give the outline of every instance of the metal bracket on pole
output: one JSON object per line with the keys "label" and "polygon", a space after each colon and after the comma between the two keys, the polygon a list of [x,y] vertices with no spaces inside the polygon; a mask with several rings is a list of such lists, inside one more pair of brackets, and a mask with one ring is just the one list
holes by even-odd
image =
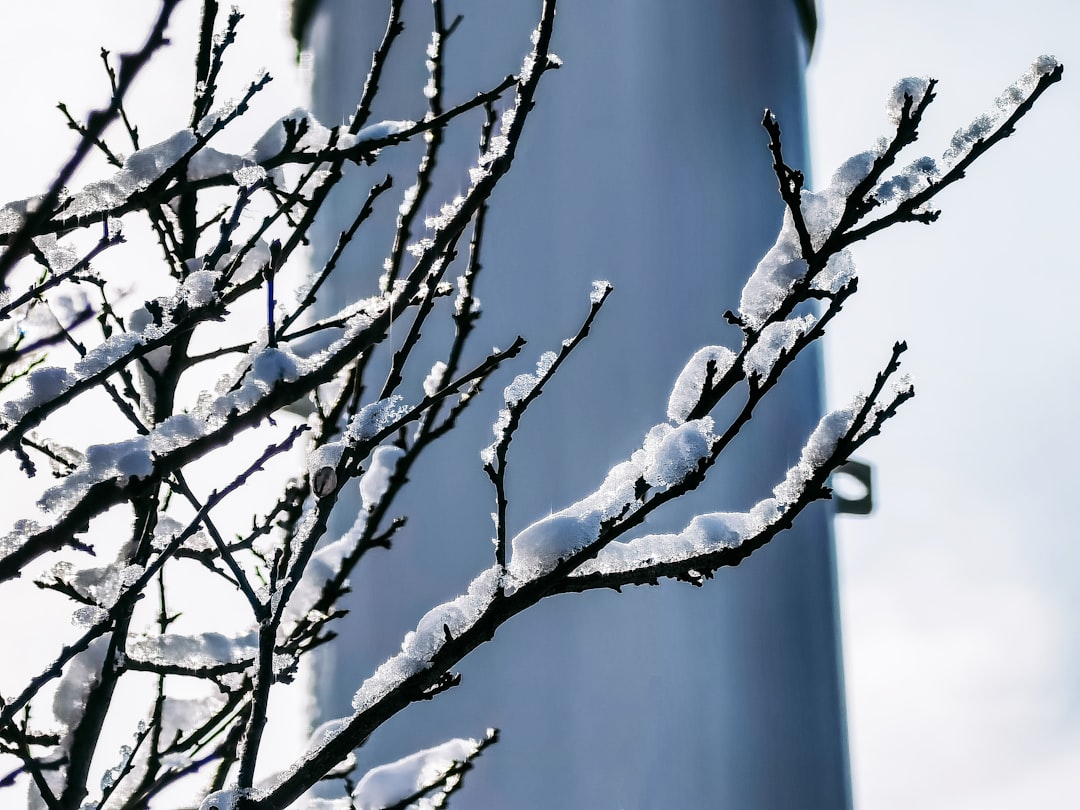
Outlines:
{"label": "metal bracket on pole", "polygon": [[837,514],[870,515],[873,509],[873,502],[872,467],[868,464],[855,460],[849,460],[837,469],[835,475],[842,474],[854,479],[864,488],[864,494],[860,497],[852,498],[834,493],[833,498],[836,504]]}

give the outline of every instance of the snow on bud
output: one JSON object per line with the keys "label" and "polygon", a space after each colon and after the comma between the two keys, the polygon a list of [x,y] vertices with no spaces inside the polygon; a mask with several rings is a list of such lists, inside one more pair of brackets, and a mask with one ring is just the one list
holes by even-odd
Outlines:
{"label": "snow on bud", "polygon": [[46,261],[53,273],[61,273],[71,269],[79,261],[79,255],[74,248],[66,244],[60,244],[54,234],[49,234],[32,239],[35,245],[45,257]]}
{"label": "snow on bud", "polygon": [[674,428],[666,424],[655,425],[648,433],[643,444],[644,451],[642,477],[650,486],[664,488],[678,484],[697,468],[710,452],[713,438],[713,421],[709,416],[702,419],[686,422]]}
{"label": "snow on bud", "polygon": [[341,460],[344,449],[344,443],[339,441],[323,444],[313,449],[309,454],[307,460],[307,470],[314,488],[314,480],[323,469],[328,468],[334,471]]}
{"label": "snow on bud", "polygon": [[68,199],[67,214],[75,216],[87,216],[119,206],[134,193],[145,188],[160,177],[196,146],[196,135],[188,128],[177,132],[164,141],[139,150],[128,157],[121,169],[108,179],[89,184]]}
{"label": "snow on bud", "polygon": [[496,452],[499,445],[503,443],[506,431],[510,424],[511,418],[511,413],[506,407],[500,410],[496,420],[492,426],[492,431],[495,437],[495,442],[488,446],[482,449],[480,454],[482,462],[485,466],[493,466],[496,459]]}
{"label": "snow on bud", "polygon": [[1061,63],[1055,56],[1048,54],[1043,54],[1036,58],[1033,62],[1029,70],[1035,75],[1040,76],[1048,74],[1059,67]]}
{"label": "snow on bud", "polygon": [[74,383],[74,379],[66,369],[55,367],[42,367],[31,372],[28,378],[28,384],[32,395],[39,401],[47,401],[63,393]]}
{"label": "snow on bud", "polygon": [[442,385],[444,376],[447,369],[446,363],[442,361],[436,361],[423,382],[423,389],[427,397],[433,397],[438,392]]}
{"label": "snow on bud", "polygon": [[[360,142],[372,140],[380,140],[400,134],[416,126],[416,122],[412,120],[386,120],[363,127],[355,136],[356,142]],[[345,148],[344,143],[341,148]]]}
{"label": "snow on bud", "polygon": [[199,270],[192,273],[185,279],[179,294],[193,307],[205,306],[215,300],[214,286],[221,275],[217,272],[206,270]]}
{"label": "snow on bud", "polygon": [[613,289],[613,285],[608,280],[593,280],[592,287],[590,294],[590,303],[595,305],[601,303],[604,299]]}
{"label": "snow on bud", "polygon": [[450,636],[456,638],[475,624],[493,602],[502,573],[498,566],[492,566],[473,578],[466,594],[432,609],[421,620],[416,630],[408,633],[402,643],[402,652],[384,662],[363,684],[353,697],[352,705],[355,711],[361,712],[372,706],[389,692],[418,671],[431,665],[430,659],[422,656],[424,651],[437,651],[447,640],[447,629]]}
{"label": "snow on bud", "polygon": [[839,442],[851,428],[863,404],[861,396],[847,407],[835,410],[823,416],[807,441],[796,464],[788,470],[785,480],[776,486],[773,491],[776,504],[792,504],[801,497],[809,481],[829,459],[835,451]]}
{"label": "snow on bud", "polygon": [[816,321],[816,316],[808,314],[799,318],[768,324],[761,332],[757,343],[747,352],[743,365],[747,376],[757,376],[763,379],[768,377],[783,352],[790,351],[799,337],[807,333]]}
{"label": "snow on bud", "polygon": [[[406,216],[415,204],[419,191],[419,184],[414,184],[405,190],[402,196],[402,200],[398,210],[399,215]],[[385,262],[390,263],[389,258]]]}
{"label": "snow on bud", "polygon": [[243,188],[249,188],[265,180],[267,172],[261,165],[244,165],[232,172],[232,176],[237,185]]}
{"label": "snow on bud", "polygon": [[811,285],[813,289],[836,293],[856,276],[856,269],[850,249],[845,249],[831,256],[828,261],[825,268],[815,276]]}
{"label": "snow on bud", "polygon": [[517,375],[511,383],[504,390],[504,400],[509,407],[516,405],[529,396],[546,376],[557,358],[556,353],[551,351],[543,353],[537,362],[535,375],[528,373]]}
{"label": "snow on bud", "polygon": [[128,645],[128,653],[134,660],[159,666],[177,666],[187,668],[205,668],[228,664],[239,664],[252,660],[258,653],[258,636],[256,631],[252,630],[238,635],[227,635],[216,632],[185,634],[166,633],[161,635],[133,636]]}
{"label": "snow on bud", "polygon": [[109,612],[102,608],[95,606],[82,606],[74,611],[71,618],[72,624],[77,627],[91,627],[107,620],[109,616]]}
{"label": "snow on bud", "polygon": [[1053,55],[1041,55],[1031,65],[1025,73],[996,99],[995,104],[1005,112],[1009,112],[1027,98],[1044,75],[1049,74],[1060,66],[1060,62]]}
{"label": "snow on bud", "polygon": [[31,207],[36,209],[38,197],[27,200],[15,201],[6,204],[0,210],[0,233],[5,234],[16,231],[24,224],[26,215]]}
{"label": "snow on bud", "polygon": [[121,173],[127,175],[124,179],[132,181],[132,185],[142,188],[156,180],[187,153],[196,146],[196,137],[190,129],[184,129],[175,133],[164,141],[137,151],[127,158]]}
{"label": "snow on bud", "polygon": [[1001,116],[995,111],[980,114],[969,124],[965,127],[957,130],[952,137],[948,148],[943,156],[942,161],[945,165],[950,167],[960,161],[970,150],[972,146],[981,141],[993,132],[994,128]]}
{"label": "snow on bud", "polygon": [[551,569],[559,559],[564,559],[579,551],[597,539],[600,531],[600,513],[595,511],[580,513],[572,507],[537,521],[516,535],[511,542],[512,553],[510,570],[514,577],[520,580],[528,580]]}
{"label": "snow on bud", "polygon": [[[484,167],[483,165],[470,167],[469,172],[470,183],[474,187],[480,183],[490,172],[490,170]],[[2,226],[2,212],[0,212],[0,226]]]}
{"label": "snow on bud", "polygon": [[740,311],[747,324],[752,327],[760,327],[776,311],[794,283],[806,273],[807,265],[802,256],[801,249],[790,212],[786,211],[782,228],[775,243],[760,261],[742,291]]}
{"label": "snow on bud", "polygon": [[286,350],[267,347],[258,352],[252,361],[251,378],[257,385],[268,390],[278,381],[293,382],[298,376],[299,372],[296,357]]}
{"label": "snow on bud", "polygon": [[252,247],[243,254],[243,258],[237,263],[241,253],[245,246],[241,245],[233,246],[224,257],[219,260],[214,269],[218,271],[231,272],[230,279],[234,284],[240,284],[253,278],[270,260],[269,244],[264,240],[259,238]]}
{"label": "snow on bud", "polygon": [[713,364],[713,372],[708,382],[714,385],[733,365],[736,355],[724,346],[708,346],[700,349],[694,354],[681,371],[672,389],[667,406],[667,417],[675,423],[684,422],[699,402],[707,381],[709,364]]}
{"label": "snow on bud", "polygon": [[105,636],[94,639],[87,648],[72,659],[60,680],[53,700],[53,713],[57,720],[67,729],[72,729],[82,720],[87,698],[100,676],[101,669],[109,648],[109,638]]}
{"label": "snow on bud", "polygon": [[199,810],[234,810],[234,809],[239,798],[238,791],[231,789],[212,792],[208,795],[199,806]]}
{"label": "snow on bud", "polygon": [[843,214],[849,198],[855,189],[871,172],[875,162],[888,148],[888,140],[880,137],[871,148],[848,158],[835,170],[827,187],[815,192],[803,192],[801,200],[802,215],[814,249],[820,249],[832,234]]}
{"label": "snow on bud", "polygon": [[887,110],[890,121],[894,124],[898,124],[902,118],[903,110],[908,98],[910,98],[910,109],[915,109],[921,104],[930,85],[930,77],[907,77],[898,81],[891,90],[887,103]]}

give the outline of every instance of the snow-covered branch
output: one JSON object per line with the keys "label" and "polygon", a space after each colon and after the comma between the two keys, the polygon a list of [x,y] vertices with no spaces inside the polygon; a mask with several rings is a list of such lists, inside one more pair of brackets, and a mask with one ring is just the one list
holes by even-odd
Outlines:
{"label": "snow-covered branch", "polygon": [[[83,123],[64,113],[81,140],[53,186],[40,197],[0,206],[0,460],[34,498],[18,505],[0,545],[0,595],[25,577],[70,611],[75,630],[57,634],[55,654],[0,704],[0,790],[28,790],[36,807],[150,807],[166,789],[183,789],[205,808],[284,808],[326,777],[341,783],[341,797],[318,806],[395,807],[449,796],[497,734],[448,742],[356,775],[353,753],[387,719],[458,684],[455,667],[513,617],[550,596],[675,579],[698,585],[778,537],[810,503],[830,497],[829,477],[914,394],[900,370],[901,343],[866,392],[823,418],[786,474],[747,511],[702,511],[672,533],[649,532],[645,520],[700,486],[800,354],[815,344],[858,287],[851,245],[897,223],[934,220],[936,196],[1009,133],[1063,69],[1045,56],[997,100],[994,111],[958,131],[940,158],[916,157],[890,176],[914,141],[937,86],[932,80],[904,79],[890,94],[890,133],[843,165],[826,188],[812,192],[785,157],[780,123],[768,112],[763,123],[785,213],[776,242],[753,270],[715,345],[699,348],[676,375],[665,411],[594,488],[513,535],[507,469],[530,464],[512,439],[528,429],[529,409],[602,321],[610,284],[595,281],[576,333],[505,384],[491,444],[459,462],[485,471],[494,489],[494,564],[436,599],[392,657],[372,673],[357,673],[353,713],[317,730],[306,752],[283,773],[258,781],[274,697],[300,674],[310,652],[333,641],[349,581],[376,548],[390,554],[408,515],[395,515],[413,472],[526,344],[514,334],[489,352],[473,345],[486,217],[493,193],[510,169],[545,77],[561,63],[551,50],[556,2],[546,0],[520,70],[457,105],[447,103],[443,71],[447,42],[461,24],[434,0],[424,118],[371,121],[375,98],[402,31],[401,0],[389,1],[387,26],[351,120],[329,129],[302,108],[286,113],[242,155],[215,150],[214,138],[238,120],[270,77],[260,74],[222,104],[223,60],[244,42],[243,15],[203,4],[192,101],[169,139],[142,147],[126,88],[162,41],[175,2],[165,2],[144,48],[109,70],[114,99]],[[417,162],[410,182],[379,172],[320,268],[307,268],[301,251],[331,192],[357,165],[370,166],[412,142]],[[363,271],[367,297],[314,310],[359,234],[379,245],[386,263]],[[151,288],[119,280],[113,258],[129,249],[124,235],[145,227],[162,250]],[[472,167],[455,166],[444,154],[449,131],[469,126],[480,135]],[[109,171],[106,178],[69,193],[65,182],[95,149]],[[131,731],[119,755],[104,746],[106,720]],[[379,235],[376,215],[401,185],[394,225]],[[116,119],[134,151],[124,160],[106,125]],[[461,193],[439,199],[445,173]]]}

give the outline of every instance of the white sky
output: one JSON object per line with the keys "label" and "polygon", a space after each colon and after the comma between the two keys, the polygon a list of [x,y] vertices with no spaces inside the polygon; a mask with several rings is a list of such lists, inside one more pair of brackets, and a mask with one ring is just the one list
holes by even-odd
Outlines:
{"label": "white sky", "polygon": [[841,159],[867,145],[883,125],[883,95],[901,75],[930,75],[941,80],[919,148],[938,156],[952,132],[980,111],[1040,53],[1054,53],[1066,66],[1065,75],[1010,138],[940,199],[942,218],[930,228],[914,224],[857,251],[861,290],[836,323],[828,348],[830,396],[836,403],[867,381],[895,339],[908,340],[907,368],[915,378],[917,397],[864,453],[877,471],[878,508],[872,520],[848,518],[837,521],[856,806],[867,808],[952,808],[1073,807],[1080,796],[1080,601],[1080,551],[1070,516],[1080,439],[1074,426],[1078,386],[1074,306],[1080,292],[1080,264],[1068,242],[1080,219],[1080,203],[1060,171],[1080,125],[1080,15],[1074,2],[1043,0],[1026,2],[824,0],[821,33],[808,79],[815,171],[821,181]]}
{"label": "white sky", "polygon": [[[945,213],[933,228],[912,225],[857,251],[861,289],[832,329],[829,350],[829,399],[838,404],[867,383],[898,337],[909,341],[907,365],[919,395],[862,455],[876,466],[878,508],[872,519],[841,518],[838,533],[856,808],[1072,808],[1080,794],[1080,553],[1070,511],[1080,439],[1073,425],[1078,388],[1074,302],[1080,300],[1080,267],[1068,243],[1080,220],[1080,200],[1065,177],[1080,121],[1080,12],[1070,0],[1011,2],[916,0],[821,0],[822,24],[808,80],[815,174],[823,182],[833,167],[885,131],[884,96],[897,77],[928,74],[941,80],[920,147],[939,155],[951,133],[980,111],[1040,53],[1055,53],[1066,65],[1065,80],[1049,92],[1020,130],[939,201]],[[140,0],[38,0],[0,10],[0,49],[5,117],[0,152],[4,200],[35,194],[73,142],[53,105],[108,97],[96,53],[102,44],[117,53],[138,46],[156,4]],[[231,66],[233,87],[267,64],[277,78],[250,117],[252,135],[295,105],[299,90],[285,31],[283,0],[241,3],[258,48],[237,47]],[[132,97],[132,109],[171,111],[175,117],[142,120],[145,143],[154,143],[184,125],[190,90],[190,56],[179,33],[194,30],[199,4],[189,0],[176,16],[176,48]]]}

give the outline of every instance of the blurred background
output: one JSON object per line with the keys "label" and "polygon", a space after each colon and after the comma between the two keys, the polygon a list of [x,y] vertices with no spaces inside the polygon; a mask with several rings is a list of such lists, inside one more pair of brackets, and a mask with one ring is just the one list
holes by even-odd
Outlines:
{"label": "blurred background", "polygon": [[[978,114],[1041,53],[1055,53],[1066,66],[1064,81],[1049,91],[1014,136],[977,163],[971,177],[941,196],[942,219],[931,228],[913,224],[856,250],[861,290],[833,325],[825,350],[829,406],[841,405],[871,380],[895,340],[905,338],[918,396],[861,455],[874,466],[877,509],[869,518],[841,517],[836,523],[854,800],[857,808],[950,808],[1073,807],[1080,794],[1080,553],[1070,512],[1080,440],[1073,425],[1078,381],[1073,307],[1080,298],[1080,272],[1070,238],[1080,221],[1080,198],[1070,187],[1068,150],[1080,125],[1080,89],[1073,66],[1080,65],[1080,11],[1064,0],[1025,2],[823,0],[817,4],[820,24],[807,77],[814,184],[824,184],[837,164],[887,131],[883,100],[897,78],[930,74],[941,81],[917,147],[936,157],[953,131]],[[0,12],[0,61],[4,76],[5,118],[0,150],[4,200],[30,196],[47,183],[73,143],[54,104],[65,100],[76,115],[108,98],[98,50],[123,52],[139,45],[156,5],[140,0],[41,1]],[[241,128],[219,147],[243,151],[273,120],[302,102],[304,78],[295,63],[285,0],[241,3],[247,18],[221,86],[239,89],[264,65],[276,78]],[[172,31],[175,44],[136,86],[130,104],[148,144],[186,125],[193,34],[200,4],[181,4]],[[15,671],[5,664],[4,687]]]}

